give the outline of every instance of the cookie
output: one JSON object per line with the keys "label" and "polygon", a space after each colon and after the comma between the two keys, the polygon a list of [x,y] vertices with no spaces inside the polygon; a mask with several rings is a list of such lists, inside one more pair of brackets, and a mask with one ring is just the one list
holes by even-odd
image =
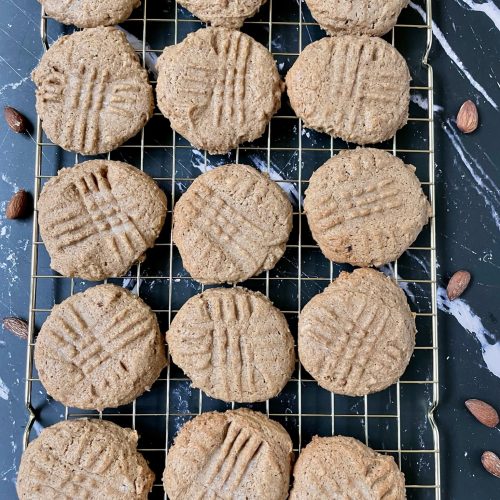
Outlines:
{"label": "cookie", "polygon": [[387,42],[377,37],[346,35],[343,36],[326,37],[307,46],[300,55],[286,76],[287,89],[291,105],[298,117],[303,120],[305,126],[341,139],[359,144],[368,144],[380,142],[393,137],[398,129],[406,124],[408,117],[410,90],[410,75],[406,62],[399,52]]}
{"label": "cookie", "polygon": [[140,6],[140,0],[69,0],[63,1],[59,0],[39,0],[43,7],[45,14],[64,24],[72,24],[80,28],[91,28],[101,26],[112,26],[120,23],[128,18],[134,9]]}
{"label": "cookie", "polygon": [[38,221],[42,238],[50,256],[52,269],[65,276],[76,276],[89,280],[100,280],[110,277],[124,275],[135,262],[143,260],[147,249],[153,246],[163,226],[166,215],[167,201],[164,193],[150,177],[134,167],[122,162],[106,160],[92,160],[62,170],[45,184],[38,202]]}
{"label": "cookie", "polygon": [[312,175],[305,195],[304,208],[312,234],[326,257],[334,262],[347,263],[358,266],[379,266],[395,260],[414,242],[431,215],[431,207],[414,172],[415,168],[389,153],[376,149],[361,148],[354,150],[344,150],[329,160]]}
{"label": "cookie", "polygon": [[220,26],[237,29],[241,27],[245,19],[253,16],[257,13],[259,9],[267,0],[225,0],[221,2],[220,0],[179,0],[179,4],[183,6],[204,22],[208,23],[214,26]]}
{"label": "cookie", "polygon": [[298,350],[301,363],[322,388],[337,394],[360,396],[383,390],[397,381],[404,372],[413,353],[416,331],[415,322],[404,293],[394,280],[373,269],[357,269],[351,273],[343,272],[321,293],[312,298],[301,311],[299,318]]}
{"label": "cookie", "polygon": [[290,500],[322,500],[328,498],[348,499],[395,500],[402,500],[406,498],[404,476],[391,456],[379,454],[356,439],[342,436],[328,437],[321,437],[315,436],[312,440],[302,451],[294,467],[294,483],[290,496]]}
{"label": "cookie", "polygon": [[165,491],[171,500],[202,498],[244,499],[251,500],[284,500],[288,493],[292,447],[291,439],[283,427],[260,413],[245,409],[239,409],[222,413],[203,413],[183,426],[168,452],[163,479]]}
{"label": "cookie", "polygon": [[279,109],[283,87],[274,59],[268,50],[249,36],[238,31],[222,28],[205,28],[190,34],[179,44],[166,47],[157,64],[158,73],[157,96],[159,109],[170,122],[172,128],[187,139],[194,147],[206,150],[213,154],[225,154],[242,143],[255,140],[262,135],[275,112]]}
{"label": "cookie", "polygon": [[283,190],[267,176],[248,166],[235,164],[218,167],[197,177],[175,206],[174,215],[173,240],[178,247],[185,268],[195,280],[208,284],[240,282],[260,273],[273,268],[284,252],[292,226],[292,206]]}
{"label": "cookie", "polygon": [[42,430],[39,436],[29,444],[22,456],[17,481],[17,492],[20,500],[51,500],[55,498],[105,498],[111,500],[146,500],[154,482],[154,475],[143,456],[137,450],[138,434],[131,429],[121,427],[109,421],[93,419],[79,419],[63,421]]}
{"label": "cookie", "polygon": [[106,153],[116,148],[138,133],[153,114],[154,103],[152,87],[149,83],[146,69],[142,67],[136,54],[122,31],[112,27],[88,28],[58,39],[42,57],[32,74],[32,78],[36,86],[36,109],[41,119],[44,132],[52,142],[67,150],[87,155]]}
{"label": "cookie", "polygon": [[173,361],[181,368],[192,381],[193,387],[201,389],[211,397],[229,402],[248,402],[263,401],[277,395],[289,380],[295,365],[294,342],[285,317],[263,294],[238,287],[228,289],[220,288],[210,289],[189,299],[176,315],[167,334],[167,340]]}
{"label": "cookie", "polygon": [[409,0],[371,0],[368,2],[352,2],[352,0],[305,0],[314,18],[322,28],[332,35],[343,34],[352,34],[383,35],[393,28],[402,9],[407,6]]}
{"label": "cookie", "polygon": [[155,314],[141,299],[127,290],[113,285],[107,284],[93,287],[72,296],[55,306],[39,332],[35,346],[35,362],[40,380],[50,396],[68,406],[83,409],[97,409],[112,408],[130,403],[150,387],[158,377],[166,363],[164,345]]}

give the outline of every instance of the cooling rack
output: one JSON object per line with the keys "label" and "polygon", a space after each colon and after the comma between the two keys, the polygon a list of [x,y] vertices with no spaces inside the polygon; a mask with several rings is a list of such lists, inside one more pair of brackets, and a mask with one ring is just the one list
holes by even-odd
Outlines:
{"label": "cooling rack", "polygon": [[[397,26],[385,37],[407,58],[412,77],[410,121],[393,140],[378,146],[413,164],[432,205],[432,218],[412,247],[397,261],[383,268],[384,272],[393,275],[407,294],[417,322],[417,345],[408,369],[398,383],[379,393],[358,398],[335,395],[320,388],[298,363],[292,378],[280,395],[266,402],[248,405],[227,404],[213,399],[190,387],[188,378],[174,365],[170,364],[149,392],[129,405],[99,413],[65,407],[48,397],[38,378],[33,358],[36,333],[53,306],[72,294],[97,284],[59,276],[50,270],[48,255],[39,236],[36,202],[43,184],[60,169],[88,159],[64,151],[50,142],[43,133],[39,118],[37,125],[34,182],[35,213],[34,217],[25,400],[29,417],[24,436],[24,447],[45,427],[63,419],[87,416],[108,419],[121,425],[136,428],[140,435],[139,449],[151,464],[157,479],[150,498],[165,498],[161,480],[166,452],[181,425],[200,412],[245,406],[263,412],[284,425],[291,435],[296,453],[315,435],[345,434],[358,438],[376,450],[393,455],[406,477],[407,496],[411,499],[441,499],[439,433],[433,417],[439,398],[436,284],[435,185],[434,161],[433,74],[428,58],[432,42],[432,0],[419,0],[403,11]],[[170,207],[164,230],[145,262],[136,266],[124,277],[107,280],[130,289],[142,297],[155,311],[164,332],[185,300],[204,289],[183,270],[180,257],[171,239],[171,213],[176,201],[198,174],[221,164],[235,162],[247,163],[267,173],[284,188],[294,205],[294,228],[284,256],[275,268],[241,285],[265,293],[286,315],[295,338],[299,310],[316,294],[322,291],[346,267],[333,264],[324,258],[312,238],[302,208],[302,198],[311,173],[331,156],[350,145],[304,128],[283,97],[283,107],[273,119],[264,137],[223,156],[213,156],[193,149],[185,140],[170,129],[168,123],[157,110],[149,123],[139,135],[103,158],[127,161],[152,176],[167,193]],[[269,0],[258,15],[247,22],[242,29],[271,49],[283,77],[305,45],[324,36],[301,0]],[[144,64],[155,59],[164,47],[182,40],[186,35],[202,25],[174,1],[155,2],[143,0],[143,4],[122,27],[137,38],[136,49]],[[45,16],[42,9],[41,22],[41,40],[46,49],[60,35],[72,31]]]}

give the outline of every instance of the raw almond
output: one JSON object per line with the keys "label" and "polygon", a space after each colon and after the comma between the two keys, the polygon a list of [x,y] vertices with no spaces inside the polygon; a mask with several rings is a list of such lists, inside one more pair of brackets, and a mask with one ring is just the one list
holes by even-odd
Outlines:
{"label": "raw almond", "polygon": [[28,127],[28,122],[26,118],[18,111],[14,108],[8,106],[4,108],[4,117],[7,123],[12,130],[17,133],[23,133],[27,131]]}
{"label": "raw almond", "polygon": [[482,455],[481,460],[483,467],[491,474],[499,478],[500,478],[500,458],[494,453],[490,451],[485,451]]}
{"label": "raw almond", "polygon": [[452,276],[448,284],[447,288],[447,292],[448,298],[452,301],[461,296],[469,284],[471,277],[470,272],[463,270],[459,270]]}
{"label": "raw almond", "polygon": [[492,406],[485,402],[481,400],[475,399],[470,399],[465,402],[465,405],[467,408],[478,421],[484,425],[492,428],[497,426],[499,422],[499,416],[496,410]]}
{"label": "raw almond", "polygon": [[456,122],[458,127],[462,132],[467,134],[473,132],[477,129],[478,125],[478,113],[476,105],[470,100],[463,103],[457,115]]}
{"label": "raw almond", "polygon": [[30,210],[30,197],[28,193],[24,190],[20,190],[16,193],[15,193],[9,202],[6,209],[6,217],[9,219],[16,219],[25,217],[29,214]]}
{"label": "raw almond", "polygon": [[3,328],[9,331],[18,337],[26,340],[28,337],[28,326],[27,322],[19,318],[15,317],[7,317],[3,319]]}

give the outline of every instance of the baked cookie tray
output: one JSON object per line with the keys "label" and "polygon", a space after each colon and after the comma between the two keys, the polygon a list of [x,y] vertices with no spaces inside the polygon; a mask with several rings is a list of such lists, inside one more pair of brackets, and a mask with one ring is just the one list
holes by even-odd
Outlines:
{"label": "baked cookie tray", "polygon": [[[34,222],[26,381],[26,405],[30,415],[24,438],[24,446],[38,435],[42,428],[67,418],[90,417],[108,419],[120,425],[137,429],[140,436],[139,447],[157,476],[150,498],[165,497],[161,481],[166,451],[180,427],[188,420],[202,412],[245,406],[265,413],[282,424],[292,436],[296,455],[315,435],[343,434],[357,438],[376,450],[393,455],[406,477],[408,499],[440,499],[439,433],[432,416],[439,399],[436,276],[436,244],[434,215],[411,248],[398,261],[383,267],[383,271],[394,276],[406,293],[417,324],[417,346],[409,366],[399,382],[379,393],[358,398],[335,395],[319,387],[298,363],[292,378],[280,395],[266,402],[247,405],[228,404],[212,399],[190,386],[190,382],[179,368],[171,363],[148,392],[129,405],[100,412],[68,408],[48,397],[38,378],[33,359],[36,334],[54,304],[97,283],[61,277],[49,268],[49,258],[39,234],[35,209]],[[294,206],[294,227],[285,254],[274,269],[240,284],[265,293],[285,314],[295,337],[299,310],[315,295],[323,290],[346,266],[331,263],[322,254],[312,238],[302,208],[303,195],[312,172],[339,150],[353,146],[305,128],[291,110],[285,95],[280,109],[263,137],[224,156],[214,156],[195,150],[181,137],[170,129],[168,121],[157,111],[143,131],[123,146],[103,157],[128,162],[152,176],[169,197],[169,212],[162,234],[144,262],[133,267],[126,276],[107,280],[139,294],[155,310],[163,332],[187,299],[203,290],[203,286],[191,279],[184,269],[178,252],[171,240],[172,207],[194,178],[207,169],[221,164],[237,162],[248,164],[270,174],[288,194]],[[385,38],[399,50],[408,62],[412,78],[409,122],[392,140],[376,146],[387,150],[413,165],[435,212],[435,196],[433,98],[433,72],[426,60],[432,43],[431,0],[417,0],[401,14],[398,24]],[[243,30],[272,50],[282,77],[286,74],[302,48],[326,34],[314,22],[304,2],[269,0],[258,15],[245,23]],[[144,64],[150,65],[165,46],[175,44],[202,24],[173,1],[142,0],[142,5],[122,27],[137,38],[136,49]],[[90,159],[63,150],[46,139],[38,119],[36,135],[36,157],[34,177],[34,197],[36,201],[44,183],[60,169]],[[46,48],[62,34],[74,31],[41,14],[41,40]]]}

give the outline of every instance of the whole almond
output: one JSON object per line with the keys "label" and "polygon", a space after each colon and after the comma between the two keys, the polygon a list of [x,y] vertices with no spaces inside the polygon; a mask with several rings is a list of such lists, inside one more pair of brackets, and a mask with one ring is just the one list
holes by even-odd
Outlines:
{"label": "whole almond", "polygon": [[3,328],[9,331],[18,337],[26,340],[28,337],[28,326],[27,322],[19,318],[15,317],[7,317],[3,319]]}
{"label": "whole almond", "polygon": [[462,132],[467,134],[473,132],[477,129],[478,125],[478,113],[476,105],[470,100],[463,103],[457,115],[456,122],[458,127]]}
{"label": "whole almond", "polygon": [[460,270],[455,272],[451,278],[446,289],[449,300],[453,301],[457,298],[460,297],[470,283],[471,276],[469,272],[464,270]]}
{"label": "whole almond", "polygon": [[485,451],[482,455],[481,460],[483,467],[491,474],[499,478],[500,478],[500,458],[494,453],[490,451]]}
{"label": "whole almond", "polygon": [[13,195],[7,206],[6,211],[6,217],[9,219],[16,219],[25,217],[29,214],[31,202],[29,194],[24,190],[21,189]]}
{"label": "whole almond", "polygon": [[27,131],[28,127],[28,121],[25,116],[18,111],[14,108],[8,106],[4,108],[4,117],[7,123],[12,130],[17,133],[23,133]]}
{"label": "whole almond", "polygon": [[484,425],[492,428],[497,426],[499,422],[499,416],[496,410],[489,404],[481,400],[475,399],[470,399],[465,402],[465,405],[467,408],[478,421]]}

